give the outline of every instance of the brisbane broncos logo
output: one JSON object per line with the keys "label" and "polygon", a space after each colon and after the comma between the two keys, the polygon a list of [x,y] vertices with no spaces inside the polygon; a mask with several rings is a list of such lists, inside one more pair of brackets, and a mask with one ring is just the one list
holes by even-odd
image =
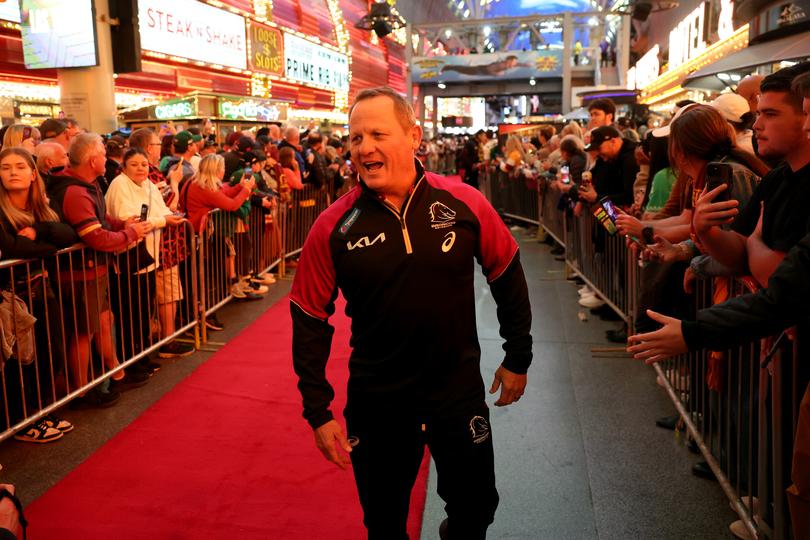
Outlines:
{"label": "brisbane broncos logo", "polygon": [[456,211],[453,210],[447,206],[440,202],[436,201],[430,205],[429,212],[431,220],[431,228],[438,229],[450,227],[455,224]]}

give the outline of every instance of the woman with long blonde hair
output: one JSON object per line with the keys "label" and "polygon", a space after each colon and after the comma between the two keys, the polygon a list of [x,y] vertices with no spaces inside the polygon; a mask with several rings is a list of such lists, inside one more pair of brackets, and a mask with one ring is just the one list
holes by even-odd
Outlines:
{"label": "woman with long blonde hair", "polygon": [[3,149],[15,147],[21,147],[33,154],[34,148],[41,142],[41,134],[37,128],[21,124],[15,124],[8,127],[3,136],[2,145]]}
{"label": "woman with long blonde hair", "polygon": [[[63,334],[59,316],[60,312],[46,270],[47,264],[37,261],[24,265],[17,265],[13,274],[8,270],[0,271],[0,287],[9,293],[9,301],[21,300],[35,317],[34,334],[36,346],[33,359],[27,366],[21,357],[4,363],[8,412],[12,425],[23,418],[23,402],[27,408],[28,415],[35,413],[41,405],[49,404],[54,396],[52,380],[62,380],[63,374],[58,368],[64,365],[64,353],[61,348]],[[36,259],[52,255],[60,249],[71,245],[77,240],[72,227],[61,222],[46,198],[44,185],[30,153],[21,147],[11,147],[0,150],[0,256],[4,259]],[[73,428],[70,423],[53,415],[48,415],[18,432],[14,438],[27,442],[44,443],[54,441]]]}

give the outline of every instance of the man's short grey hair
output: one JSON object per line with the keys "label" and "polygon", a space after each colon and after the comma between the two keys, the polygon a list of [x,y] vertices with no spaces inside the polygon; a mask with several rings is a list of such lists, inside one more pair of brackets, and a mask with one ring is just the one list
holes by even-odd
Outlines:
{"label": "man's short grey hair", "polygon": [[39,170],[47,172],[46,161],[53,161],[60,150],[64,151],[62,146],[55,142],[42,142],[34,148],[34,155],[37,160],[37,166]]}
{"label": "man's short grey hair", "polygon": [[71,167],[76,167],[83,164],[96,148],[98,144],[103,144],[100,135],[93,133],[82,133],[75,136],[71,141],[69,149],[69,159]]}
{"label": "man's short grey hair", "polygon": [[404,131],[407,131],[416,125],[416,118],[411,104],[400,94],[388,86],[382,86],[363,90],[358,93],[349,111],[349,119],[354,108],[361,101],[378,97],[387,97],[393,101],[395,112],[398,120]]}

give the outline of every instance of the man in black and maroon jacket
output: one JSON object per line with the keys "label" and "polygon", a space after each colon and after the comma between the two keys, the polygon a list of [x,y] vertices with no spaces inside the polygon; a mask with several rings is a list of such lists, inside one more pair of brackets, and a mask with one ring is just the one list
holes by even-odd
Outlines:
{"label": "man in black and maroon jacket", "polygon": [[[370,539],[404,540],[410,495],[426,443],[437,465],[440,496],[445,500],[448,517],[441,530],[442,538],[484,539],[497,507],[493,451],[476,328],[474,275],[476,259],[481,265],[495,300],[506,355],[489,392],[502,388],[496,407],[516,402],[526,389],[526,373],[531,362],[531,314],[527,288],[515,240],[482,194],[468,185],[425,172],[413,157],[422,137],[408,102],[389,88],[361,91],[350,113],[351,156],[363,182],[332,205],[318,218],[306,241],[292,289],[293,359],[304,404],[304,416],[315,431],[316,444],[328,459],[344,469],[350,456]],[[339,290],[347,301],[346,312],[353,321],[346,416],[349,439],[329,408],[334,392],[324,376],[334,330],[328,323]]]}
{"label": "man in black and maroon jacket", "polygon": [[[97,181],[105,172],[106,152],[100,136],[90,133],[77,135],[71,142],[69,156],[69,167],[51,176],[48,185],[52,205],[64,222],[72,226],[82,242],[90,248],[84,256],[70,257],[70,268],[63,266],[59,278],[62,283],[65,323],[74,334],[69,343],[69,363],[73,390],[87,384],[90,353],[90,340],[95,335],[98,349],[108,370],[119,364],[112,341],[113,331],[113,320],[108,297],[108,273],[106,253],[120,251],[146,235],[153,227],[147,222],[126,223],[115,219],[107,214],[103,195]],[[95,393],[85,396],[88,405],[104,406],[114,401],[115,393]]]}

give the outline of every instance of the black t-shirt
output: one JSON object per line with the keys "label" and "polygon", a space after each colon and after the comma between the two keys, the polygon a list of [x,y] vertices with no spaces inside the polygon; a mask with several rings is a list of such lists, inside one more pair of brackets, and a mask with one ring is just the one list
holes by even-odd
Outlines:
{"label": "black t-shirt", "polygon": [[782,163],[763,178],[748,203],[732,225],[732,229],[742,235],[749,236],[755,230],[760,214],[760,203],[764,201],[764,211],[762,233],[764,243],[772,250],[787,252],[803,238],[810,230],[810,163],[794,173],[788,164]]}

